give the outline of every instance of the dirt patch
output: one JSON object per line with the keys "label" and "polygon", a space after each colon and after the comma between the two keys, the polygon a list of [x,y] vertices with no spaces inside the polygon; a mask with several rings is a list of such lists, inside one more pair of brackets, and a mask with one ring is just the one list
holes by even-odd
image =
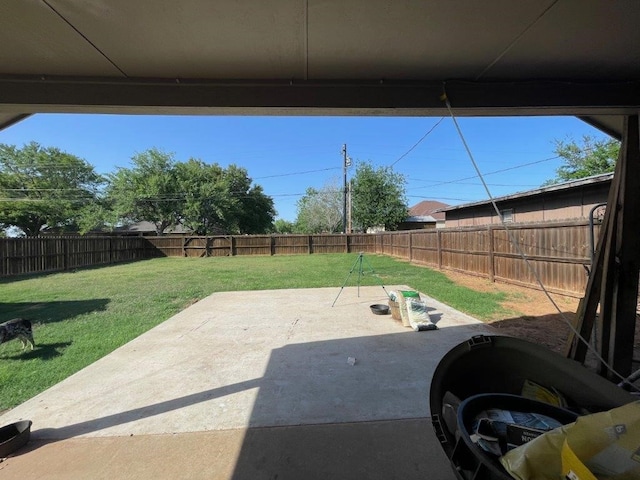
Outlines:
{"label": "dirt patch", "polygon": [[[566,343],[571,331],[566,321],[573,322],[580,298],[556,294],[549,294],[562,313],[554,306],[545,293],[541,291],[498,282],[492,283],[487,279],[455,272],[444,272],[454,283],[482,292],[502,292],[506,294],[506,299],[502,304],[508,314],[501,314],[496,318],[486,322],[503,334],[519,338],[542,345],[560,354],[565,356]],[[634,355],[633,372],[640,367],[640,320],[636,319],[636,328],[634,344]]]}
{"label": "dirt patch", "polygon": [[565,346],[571,329],[566,325],[566,320],[573,322],[579,299],[574,297],[556,294],[550,294],[553,300],[559,308],[562,315],[549,299],[543,291],[508,284],[491,282],[487,279],[455,272],[443,272],[454,282],[477,291],[486,292],[502,293],[506,294],[506,300],[501,304],[508,314],[501,314],[496,318],[487,322],[502,333],[543,345],[563,355]]}

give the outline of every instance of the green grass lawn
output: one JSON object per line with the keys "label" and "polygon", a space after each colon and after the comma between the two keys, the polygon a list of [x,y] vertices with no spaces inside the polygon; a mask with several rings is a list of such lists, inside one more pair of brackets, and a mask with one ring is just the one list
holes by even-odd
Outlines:
{"label": "green grass lawn", "polygon": [[[341,287],[358,258],[356,254],[311,255],[262,257],[182,258],[163,258],[105,267],[0,281],[0,323],[21,316],[33,321],[36,349],[22,352],[20,341],[15,341],[0,345],[0,411],[15,406],[67,377],[172,316],[192,303],[213,293],[223,291],[326,287]],[[503,294],[477,292],[457,285],[441,273],[384,256],[364,255],[362,285],[377,285],[382,281],[385,285],[406,284],[459,310],[481,319],[490,319],[502,311]],[[347,286],[355,286],[358,280],[358,267],[350,276]],[[369,274],[369,266],[375,269],[378,279]]]}

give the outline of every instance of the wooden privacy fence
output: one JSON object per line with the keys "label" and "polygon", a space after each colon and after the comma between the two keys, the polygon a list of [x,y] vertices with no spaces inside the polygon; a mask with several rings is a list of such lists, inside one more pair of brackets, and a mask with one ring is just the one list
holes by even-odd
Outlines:
{"label": "wooden privacy fence", "polygon": [[[405,259],[420,264],[481,276],[486,278],[529,287],[538,287],[535,271],[541,282],[548,290],[563,293],[584,293],[591,256],[590,226],[585,220],[561,223],[513,224],[506,230],[502,225],[379,234],[382,238],[377,252]],[[597,242],[599,228],[598,224],[594,228],[594,236]],[[526,261],[521,257],[521,252],[526,255]],[[527,261],[533,270],[527,267]]]}
{"label": "wooden privacy fence", "polygon": [[268,255],[283,255],[362,252],[377,253],[376,236],[367,234],[323,234],[319,235],[259,235],[227,236],[157,237],[146,237],[148,242],[161,253],[166,256],[200,257],[221,256]]}
{"label": "wooden privacy fence", "polygon": [[446,229],[419,230],[371,234],[203,236],[123,237],[75,237],[0,239],[0,276],[6,276],[67,270],[76,268],[163,256],[202,257],[260,255],[285,255],[359,252],[384,254],[441,269],[453,270],[528,287],[537,287],[536,278],[520,255],[520,250],[509,239],[510,232],[545,286],[551,291],[576,294],[584,292],[590,260],[590,228],[586,220],[560,223],[516,224],[509,226],[509,232],[499,225]]}
{"label": "wooden privacy fence", "polygon": [[43,273],[70,270],[78,268],[144,259],[161,255],[144,237],[75,237],[50,237],[8,238],[0,239],[0,276],[4,277],[24,274]]}

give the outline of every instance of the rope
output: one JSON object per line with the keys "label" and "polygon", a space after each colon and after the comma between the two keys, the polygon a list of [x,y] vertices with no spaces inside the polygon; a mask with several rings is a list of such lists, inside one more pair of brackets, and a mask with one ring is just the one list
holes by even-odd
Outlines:
{"label": "rope", "polygon": [[604,359],[579,332],[565,315],[545,287],[536,269],[530,262],[527,256],[522,249],[511,229],[506,224],[477,164],[453,112],[449,99],[443,85],[443,92],[441,99],[445,104],[459,136],[474,168],[501,223],[507,233],[510,241],[515,247],[519,256],[523,259],[529,271],[534,277],[537,283],[548,299],[557,311],[563,321],[577,337],[582,342],[586,345],[588,350],[597,358],[605,368],[621,381],[620,385],[627,384],[640,393],[640,389],[632,384],[628,383],[627,379],[614,370],[612,366],[607,362]]}

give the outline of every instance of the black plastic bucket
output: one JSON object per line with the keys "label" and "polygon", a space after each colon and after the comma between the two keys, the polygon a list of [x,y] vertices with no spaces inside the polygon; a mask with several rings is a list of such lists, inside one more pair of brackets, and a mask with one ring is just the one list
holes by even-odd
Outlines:
{"label": "black plastic bucket", "polygon": [[0,458],[7,456],[23,446],[30,440],[30,431],[32,423],[30,420],[23,420],[0,428]]}
{"label": "black plastic bucket", "polygon": [[436,367],[430,389],[430,404],[433,428],[445,453],[451,462],[454,471],[461,480],[511,480],[511,476],[497,462],[489,461],[475,449],[469,448],[466,427],[459,424],[457,400],[469,413],[476,409],[463,401],[480,394],[507,394],[520,396],[525,381],[529,380],[551,390],[555,389],[569,400],[569,409],[578,412],[595,412],[609,410],[635,400],[633,396],[574,361],[565,358],[541,346],[508,336],[475,336],[451,349],[443,358]]}

